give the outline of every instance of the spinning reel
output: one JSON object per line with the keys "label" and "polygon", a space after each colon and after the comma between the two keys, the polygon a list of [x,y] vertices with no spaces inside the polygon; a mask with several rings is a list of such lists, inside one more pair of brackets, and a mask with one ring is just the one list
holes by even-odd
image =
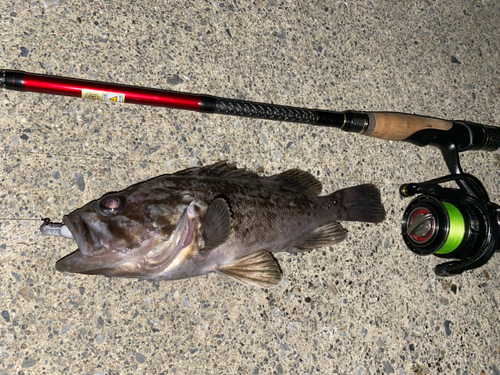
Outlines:
{"label": "spinning reel", "polygon": [[[495,252],[500,251],[500,206],[491,202],[483,185],[476,177],[463,173],[459,160],[459,152],[471,149],[460,145],[463,139],[451,139],[438,133],[415,139],[413,143],[421,146],[429,144],[440,148],[451,174],[443,177],[420,183],[403,184],[400,188],[400,196],[405,197],[419,195],[407,206],[402,219],[402,233],[404,241],[410,250],[419,255],[433,255],[454,260],[436,266],[434,272],[439,276],[450,276],[460,274],[465,271],[480,267],[488,262]],[[471,123],[455,123],[454,126],[464,127],[464,135]],[[458,188],[447,188],[440,185],[449,182],[455,182]]]}

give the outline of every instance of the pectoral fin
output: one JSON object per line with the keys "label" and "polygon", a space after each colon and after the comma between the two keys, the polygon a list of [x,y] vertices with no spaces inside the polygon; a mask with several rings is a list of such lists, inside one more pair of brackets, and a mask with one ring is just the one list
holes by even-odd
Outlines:
{"label": "pectoral fin", "polygon": [[271,288],[276,286],[280,283],[282,275],[281,270],[278,263],[270,253],[262,250],[237,260],[233,263],[225,265],[219,268],[218,272],[233,280],[249,286],[265,288]]}
{"label": "pectoral fin", "polygon": [[231,227],[231,216],[229,206],[223,198],[216,198],[210,205],[207,210],[207,212],[201,228],[201,233],[205,243],[204,250],[211,250],[221,245],[226,242],[230,235]]}

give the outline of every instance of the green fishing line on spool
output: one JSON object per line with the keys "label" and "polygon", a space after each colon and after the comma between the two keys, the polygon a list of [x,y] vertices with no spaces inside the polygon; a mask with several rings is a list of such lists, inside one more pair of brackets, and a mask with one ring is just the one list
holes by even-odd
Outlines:
{"label": "green fishing line on spool", "polygon": [[445,208],[448,213],[449,221],[449,231],[448,236],[444,244],[440,250],[435,253],[438,254],[446,254],[450,253],[456,249],[461,243],[465,234],[465,223],[464,218],[462,214],[458,208],[452,204],[447,202],[441,202]]}

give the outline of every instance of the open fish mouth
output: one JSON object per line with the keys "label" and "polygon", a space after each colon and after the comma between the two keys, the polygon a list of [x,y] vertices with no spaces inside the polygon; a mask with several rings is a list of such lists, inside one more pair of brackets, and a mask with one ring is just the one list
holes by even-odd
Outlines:
{"label": "open fish mouth", "polygon": [[[91,230],[82,220],[79,220],[79,217],[75,217],[68,215],[63,218],[63,223],[55,223],[50,221],[50,219],[43,219],[44,221],[40,229],[43,234],[61,236],[69,239],[73,239],[77,245],[80,252],[84,255],[88,256],[95,252],[95,245],[93,250],[88,240],[95,244],[97,244]],[[87,240],[83,238],[87,236]]]}
{"label": "open fish mouth", "polygon": [[78,249],[83,255],[88,256],[92,255],[96,250],[96,244],[99,244],[94,235],[88,226],[75,212],[64,217],[61,229],[61,236],[64,236],[63,231],[69,233],[71,236],[66,238],[71,238],[77,243]]}
{"label": "open fish mouth", "polygon": [[[103,248],[99,243],[95,241],[95,236],[90,227],[77,215],[71,214],[63,218],[63,223],[60,224],[60,231],[59,235],[73,240],[78,247],[75,251],[63,257],[56,262],[55,267],[57,271],[64,272],[90,274],[97,274],[102,273],[102,269],[108,269],[112,268],[118,264],[123,260],[119,253],[108,253],[112,256],[105,255],[109,252],[102,252]],[[49,233],[53,235],[58,233]]]}
{"label": "open fish mouth", "polygon": [[148,240],[143,242],[146,246],[139,246],[122,251],[111,248],[98,239],[101,237],[112,238],[108,228],[90,220],[84,220],[79,214],[74,212],[64,217],[62,223],[53,223],[46,219],[40,229],[42,233],[46,234],[63,236],[74,240],[78,247],[75,251],[58,260],[55,266],[56,270],[63,272],[91,274],[101,274],[107,276],[151,278],[164,269],[176,258],[183,249],[192,245],[195,240],[195,227],[186,210],[169,237],[161,237],[161,241],[155,240]]}
{"label": "open fish mouth", "polygon": [[91,233],[83,221],[79,220],[79,218],[72,218],[66,215],[63,219],[63,223],[55,223],[50,221],[50,219],[43,219],[44,221],[40,229],[43,234],[61,236],[73,240],[78,248],[73,252],[60,259],[56,264],[56,269],[59,271],[67,271],[72,268],[72,264],[77,260],[80,260],[89,256],[92,256],[93,252],[88,244],[80,233],[88,233],[91,237]]}

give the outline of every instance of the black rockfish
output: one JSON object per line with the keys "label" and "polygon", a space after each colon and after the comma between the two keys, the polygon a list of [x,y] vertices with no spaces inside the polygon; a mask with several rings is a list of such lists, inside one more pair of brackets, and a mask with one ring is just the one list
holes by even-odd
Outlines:
{"label": "black rockfish", "polygon": [[56,262],[56,270],[67,272],[145,279],[150,281],[183,279],[215,272],[247,285],[270,288],[277,285],[281,279],[281,270],[272,252],[298,252],[331,245],[345,239],[347,232],[337,221],[381,222],[385,216],[378,189],[374,185],[368,184],[343,189],[325,196],[318,196],[322,189],[321,183],[308,172],[292,169],[270,177],[263,177],[224,161],[200,168],[191,168],[136,184],[119,192],[109,193],[63,217],[63,225],[47,222],[41,227],[43,233],[62,235],[74,239],[79,249]]}

